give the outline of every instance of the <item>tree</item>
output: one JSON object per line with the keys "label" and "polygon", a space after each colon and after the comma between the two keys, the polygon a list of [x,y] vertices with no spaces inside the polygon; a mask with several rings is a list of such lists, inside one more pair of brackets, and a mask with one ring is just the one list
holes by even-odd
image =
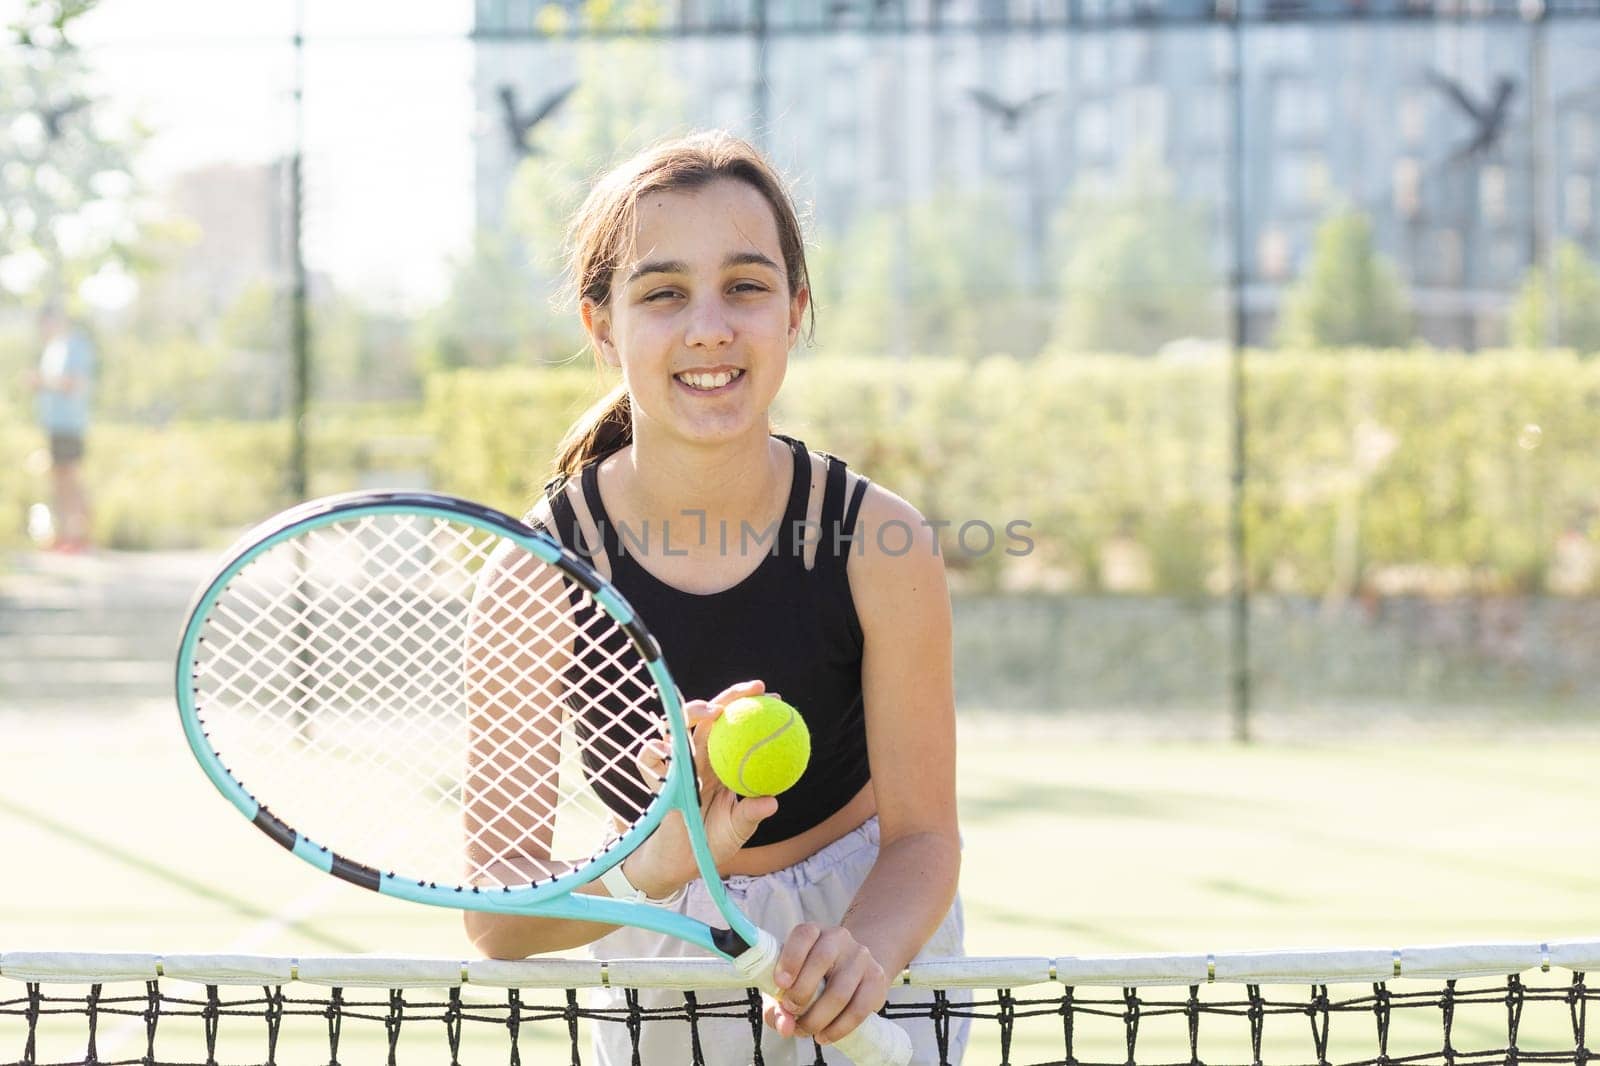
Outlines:
{"label": "tree", "polygon": [[1079,352],[1100,351],[1147,354],[1176,339],[1219,336],[1221,323],[1216,281],[1211,265],[1205,223],[1200,211],[1176,199],[1169,174],[1149,167],[1138,169],[1126,190],[1117,193],[1077,192],[1055,222],[1057,242],[1065,254],[1059,270],[1059,311],[1052,339],[1054,348]]}
{"label": "tree", "polygon": [[1508,332],[1512,343],[1523,348],[1544,348],[1548,342],[1588,353],[1600,353],[1600,268],[1575,242],[1565,241],[1557,248],[1555,273],[1558,319],[1554,333],[1547,333],[1547,275],[1542,267],[1533,266],[1524,278],[1509,312]]}
{"label": "tree", "polygon": [[[530,263],[540,275],[553,278],[560,275],[565,227],[581,203],[597,173],[661,137],[681,130],[685,122],[684,90],[664,60],[668,52],[651,41],[618,37],[582,40],[572,46],[574,91],[551,121],[538,127],[538,139],[516,170],[508,200],[509,216],[514,230],[526,242]],[[650,25],[659,15],[657,0],[586,0],[581,14],[589,28]],[[565,28],[558,8],[551,6],[540,16],[539,25],[553,34]]]}
{"label": "tree", "polygon": [[1393,268],[1376,252],[1371,226],[1364,214],[1347,209],[1325,220],[1317,231],[1310,266],[1286,294],[1278,330],[1279,343],[1291,347],[1393,347],[1406,344],[1411,338],[1410,316],[1404,304],[1401,287]]}
{"label": "tree", "polygon": [[13,46],[0,49],[0,129],[8,132],[0,142],[0,288],[29,303],[54,295],[79,296],[101,303],[124,302],[131,293],[130,272],[141,265],[140,230],[132,210],[136,189],[132,174],[132,158],[145,134],[134,125],[118,119],[104,102],[90,94],[88,65],[69,37],[72,23],[95,6],[94,0],[25,0],[7,28]]}
{"label": "tree", "polygon": [[446,299],[427,317],[422,330],[422,368],[426,371],[464,367],[485,367],[514,363],[526,365],[564,361],[583,349],[584,337],[575,315],[558,311],[549,300],[551,281],[534,269],[516,241],[498,232],[482,231],[477,234],[470,254],[455,267]]}
{"label": "tree", "polygon": [[[1004,207],[994,195],[946,190],[907,208],[903,223],[887,210],[865,215],[841,235],[821,242],[809,260],[818,311],[818,338],[825,351],[846,354],[880,354],[903,350],[913,354],[973,356],[1037,347],[1018,324],[1022,298],[1017,267],[1019,251],[1013,230],[995,221],[1005,217]],[[896,260],[903,240],[905,248],[903,316],[895,314],[894,304],[901,299]],[[903,339],[893,336],[897,327],[906,330]]]}
{"label": "tree", "polygon": [[[423,330],[421,370],[563,362],[584,349],[584,339],[573,310],[558,307],[555,299],[564,267],[565,229],[599,171],[684,125],[683,91],[658,44],[622,37],[579,37],[555,54],[570,56],[570,66],[559,82],[572,85],[541,98],[558,103],[530,129],[521,128],[523,157],[510,181],[507,197],[507,230],[477,232],[470,252],[455,265],[447,296],[427,317]],[[577,25],[592,31],[648,28],[664,17],[661,0],[587,0],[575,11],[551,2],[534,15],[534,28],[555,38],[570,33]]]}

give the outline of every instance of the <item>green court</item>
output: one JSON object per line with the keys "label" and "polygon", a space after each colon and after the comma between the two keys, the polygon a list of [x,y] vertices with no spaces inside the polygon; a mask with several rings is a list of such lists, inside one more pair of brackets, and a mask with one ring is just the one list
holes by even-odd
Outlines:
{"label": "green court", "polygon": [[[1405,947],[1419,944],[1580,939],[1599,934],[1600,869],[1582,858],[1600,853],[1600,826],[1593,818],[1600,742],[1361,740],[1347,743],[1235,745],[1090,740],[1067,724],[1050,727],[970,712],[962,727],[960,777],[965,852],[963,882],[970,954],[988,956],[1209,952],[1292,947]],[[457,914],[394,902],[327,878],[283,853],[216,796],[190,758],[172,712],[154,703],[124,714],[0,713],[7,762],[0,788],[0,831],[14,859],[0,887],[0,950],[227,952],[299,956],[351,953],[470,958]],[[1018,1046],[1048,1053],[1059,1027],[1044,1026]],[[1151,1024],[1151,1038],[1163,1047],[1183,1036]],[[1291,1048],[1308,1051],[1299,1026],[1282,1034]],[[1491,1014],[1481,1022],[1485,1042],[1504,1021]],[[547,1033],[553,1047],[566,1041],[564,1023]],[[991,1061],[980,1040],[968,1061]],[[1121,1029],[1113,1024],[1101,1036],[1115,1045]],[[1475,1032],[1465,1018],[1458,1039]]]}

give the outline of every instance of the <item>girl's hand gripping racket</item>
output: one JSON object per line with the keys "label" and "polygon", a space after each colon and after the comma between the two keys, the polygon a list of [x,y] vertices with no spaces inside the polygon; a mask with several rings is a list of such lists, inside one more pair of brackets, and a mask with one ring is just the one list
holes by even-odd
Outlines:
{"label": "girl's hand gripping racket", "polygon": [[[188,743],[215,786],[262,831],[317,869],[387,895],[444,907],[630,925],[673,935],[731,960],[750,982],[772,996],[779,944],[731,905],[715,867],[702,822],[691,742],[676,689],[652,635],[615,590],[560,543],[501,513],[441,495],[379,492],[325,498],[288,511],[248,534],[197,598],[184,632],[177,664],[178,703]],[[674,810],[681,814],[699,871],[728,928],[715,928],[653,905],[575,891],[622,861]],[[906,1032],[875,1014],[836,1045],[857,1064],[906,1063],[912,1050]],[[665,732],[672,755],[664,778],[641,767],[642,747]]]}

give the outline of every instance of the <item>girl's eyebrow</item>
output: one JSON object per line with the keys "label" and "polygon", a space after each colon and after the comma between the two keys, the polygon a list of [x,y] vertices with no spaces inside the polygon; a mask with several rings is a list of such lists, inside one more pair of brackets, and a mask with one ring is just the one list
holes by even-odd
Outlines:
{"label": "girl's eyebrow", "polygon": [[[673,274],[684,274],[689,272],[689,265],[681,260],[652,260],[641,264],[629,275],[624,284],[629,284],[643,276],[656,273]],[[723,262],[723,269],[745,265],[753,265],[764,266],[781,272],[779,265],[762,253],[755,251],[746,251],[729,254]]]}

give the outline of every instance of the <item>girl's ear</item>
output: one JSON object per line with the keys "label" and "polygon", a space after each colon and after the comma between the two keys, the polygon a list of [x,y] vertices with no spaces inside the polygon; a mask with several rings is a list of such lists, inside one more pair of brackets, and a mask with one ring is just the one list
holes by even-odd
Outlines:
{"label": "girl's ear", "polygon": [[789,319],[788,338],[791,346],[795,343],[800,334],[805,312],[809,304],[810,293],[808,287],[801,287],[791,299],[789,309]]}
{"label": "girl's ear", "polygon": [[600,305],[588,297],[580,302],[580,315],[584,329],[599,359],[607,366],[615,368],[620,367],[620,359],[612,339],[612,328],[609,305]]}

